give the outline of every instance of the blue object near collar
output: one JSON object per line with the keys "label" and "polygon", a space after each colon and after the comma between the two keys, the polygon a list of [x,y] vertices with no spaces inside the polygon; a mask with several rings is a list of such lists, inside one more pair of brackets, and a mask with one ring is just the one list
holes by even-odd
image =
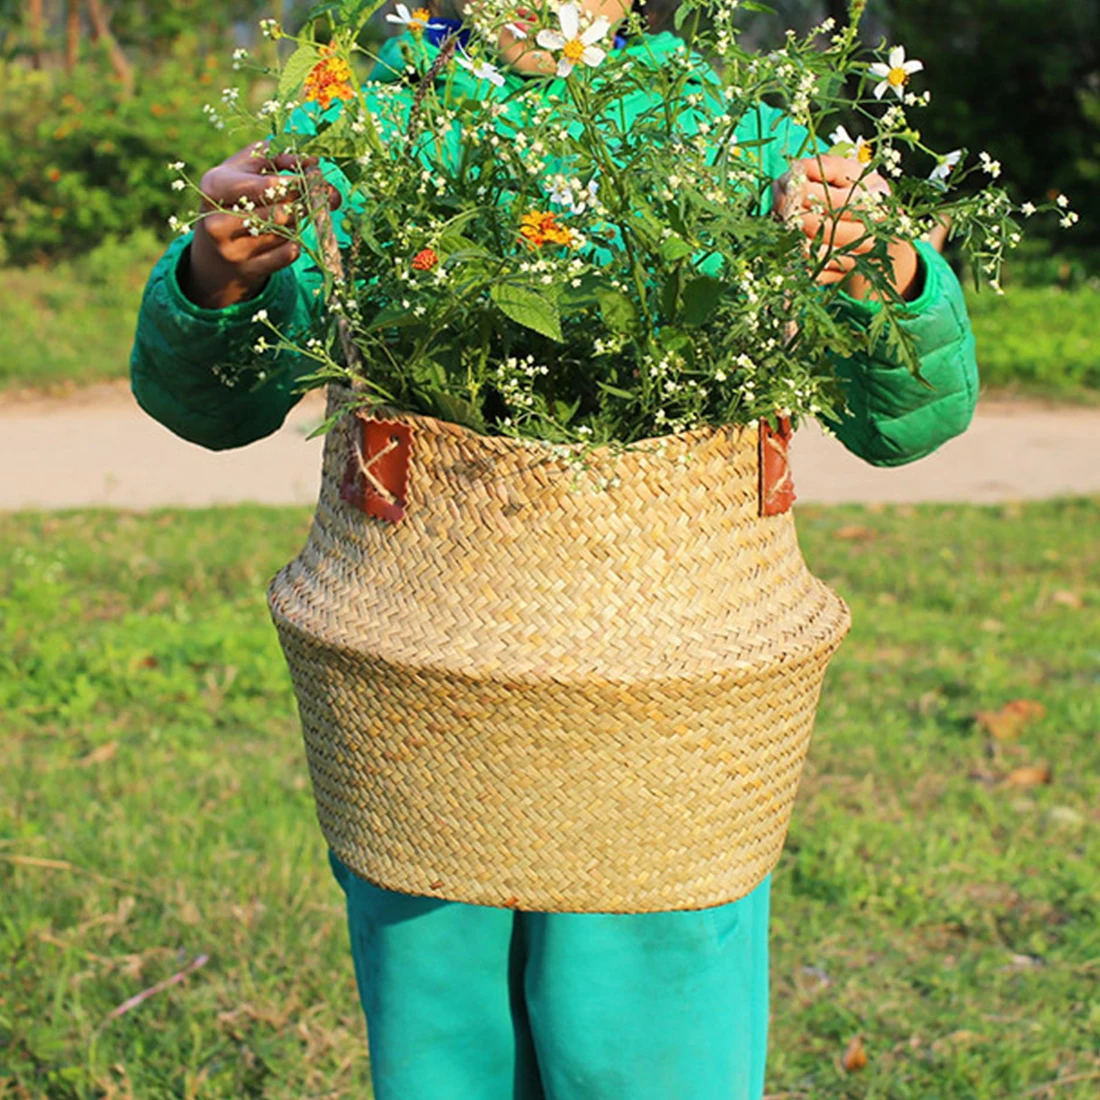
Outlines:
{"label": "blue object near collar", "polygon": [[[433,17],[424,32],[425,39],[433,46],[440,47],[447,38],[454,33],[458,32],[458,45],[463,48],[467,47],[472,33],[469,28],[464,27],[461,20]],[[613,40],[613,49],[621,49],[625,47],[627,40],[624,35],[616,33]]]}
{"label": "blue object near collar", "polygon": [[458,43],[460,47],[465,48],[470,40],[471,32],[469,28],[464,28],[461,20],[447,19],[433,17],[424,32],[425,39],[432,45],[438,48],[453,33],[458,32]]}

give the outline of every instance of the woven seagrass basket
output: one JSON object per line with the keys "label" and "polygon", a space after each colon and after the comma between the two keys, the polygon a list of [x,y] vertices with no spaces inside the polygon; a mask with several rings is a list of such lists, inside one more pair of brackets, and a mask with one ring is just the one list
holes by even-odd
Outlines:
{"label": "woven seagrass basket", "polygon": [[[344,499],[350,470],[363,465],[361,418],[345,414],[326,438],[321,496],[306,547],[271,583],[269,601],[296,689],[320,822],[329,845],[349,868],[384,888],[466,902],[541,911],[640,912],[709,907],[745,896],[774,867],[784,841],[826,665],[849,626],[848,608],[802,562],[791,514],[761,516],[757,428],[705,429],[643,444],[623,453],[595,451],[585,472],[542,445],[478,435],[453,424],[397,413],[410,445],[405,514],[396,524],[372,517]],[[331,390],[330,411],[345,398]]]}

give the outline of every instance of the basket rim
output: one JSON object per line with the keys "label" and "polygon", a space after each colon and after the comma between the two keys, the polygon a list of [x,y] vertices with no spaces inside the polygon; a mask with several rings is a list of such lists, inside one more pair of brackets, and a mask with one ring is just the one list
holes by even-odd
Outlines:
{"label": "basket rim", "polygon": [[[615,459],[625,454],[642,452],[645,447],[660,452],[674,445],[679,447],[727,432],[738,436],[746,432],[758,436],[760,417],[747,422],[705,425],[659,436],[649,436],[629,442],[615,440],[597,445],[589,445],[581,442],[557,443],[532,437],[484,433],[464,425],[427,414],[404,409],[381,402],[373,405],[356,407],[349,401],[345,401],[342,407],[327,416],[350,414],[364,420],[388,420],[423,427],[435,434],[496,446],[502,449],[522,449],[540,452],[551,458],[566,454],[581,453],[594,458]],[[327,388],[336,391],[335,396],[339,401],[342,394],[354,395],[355,390],[341,382],[329,382]]]}

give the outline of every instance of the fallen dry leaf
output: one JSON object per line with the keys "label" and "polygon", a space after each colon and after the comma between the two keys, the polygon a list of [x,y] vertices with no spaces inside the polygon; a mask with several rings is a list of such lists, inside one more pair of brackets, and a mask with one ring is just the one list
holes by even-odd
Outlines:
{"label": "fallen dry leaf", "polygon": [[80,766],[87,767],[103,763],[114,757],[120,744],[117,740],[112,740],[92,750],[78,761]]}
{"label": "fallen dry leaf", "polygon": [[1080,596],[1076,593],[1070,590],[1058,590],[1053,593],[1051,598],[1053,602],[1073,609],[1079,609],[1083,606],[1083,602]]}
{"label": "fallen dry leaf", "polygon": [[1004,779],[1005,785],[1016,787],[1026,787],[1050,784],[1052,780],[1052,771],[1049,765],[1045,764],[1027,765],[1015,769]]}
{"label": "fallen dry leaf", "polygon": [[834,537],[841,540],[863,542],[871,541],[877,537],[877,532],[873,529],[866,526],[858,525],[847,525],[839,528],[834,532]]}
{"label": "fallen dry leaf", "polygon": [[842,1067],[849,1073],[863,1069],[868,1063],[869,1059],[864,1047],[861,1035],[857,1035],[849,1042],[842,1058]]}
{"label": "fallen dry leaf", "polygon": [[1046,710],[1043,704],[1033,700],[1019,699],[1008,702],[998,710],[992,711],[981,710],[975,714],[975,720],[983,731],[998,741],[1007,741],[1014,740],[1029,722],[1045,717]]}

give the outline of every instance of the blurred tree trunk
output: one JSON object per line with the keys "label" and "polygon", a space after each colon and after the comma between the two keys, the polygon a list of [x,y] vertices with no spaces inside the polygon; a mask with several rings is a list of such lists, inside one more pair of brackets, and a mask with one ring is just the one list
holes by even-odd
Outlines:
{"label": "blurred tree trunk", "polygon": [[30,33],[32,66],[37,70],[42,68],[43,34],[43,0],[29,0],[27,10],[28,24]]}
{"label": "blurred tree trunk", "polygon": [[132,66],[111,32],[108,17],[99,0],[87,0],[87,8],[92,27],[93,41],[103,43],[107,49],[111,64],[122,85],[124,94],[127,98],[132,94],[134,85],[134,75]]}
{"label": "blurred tree trunk", "polygon": [[80,20],[79,0],[66,0],[66,35],[65,66],[67,73],[72,74],[76,66],[79,54]]}

